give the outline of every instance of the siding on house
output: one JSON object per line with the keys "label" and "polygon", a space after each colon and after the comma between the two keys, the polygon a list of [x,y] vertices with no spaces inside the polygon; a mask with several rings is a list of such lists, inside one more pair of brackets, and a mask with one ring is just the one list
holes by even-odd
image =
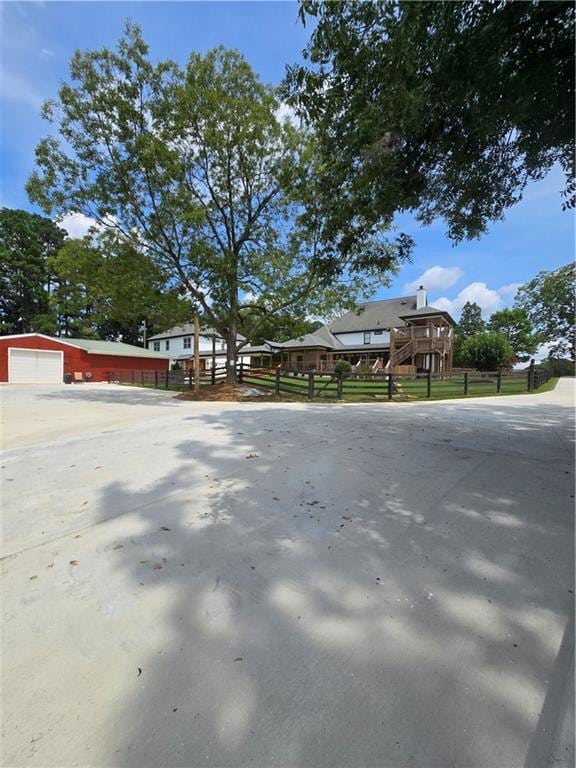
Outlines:
{"label": "siding on house", "polygon": [[[376,329],[378,330],[353,332],[347,333],[336,333],[334,334],[339,341],[346,346],[356,346],[363,345],[367,343],[376,346],[389,345],[390,341],[390,333],[388,330]],[[365,341],[365,333],[370,333],[369,341]]]}

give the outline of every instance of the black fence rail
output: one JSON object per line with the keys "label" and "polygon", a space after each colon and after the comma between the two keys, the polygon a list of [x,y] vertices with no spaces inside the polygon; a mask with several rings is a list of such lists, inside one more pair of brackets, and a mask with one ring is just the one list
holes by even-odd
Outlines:
{"label": "black fence rail", "polygon": [[537,390],[551,378],[547,371],[531,369],[519,372],[505,371],[483,372],[467,371],[450,374],[433,374],[429,372],[416,374],[393,374],[382,371],[371,373],[336,373],[328,374],[324,371],[306,371],[278,368],[274,370],[259,370],[245,371],[242,378],[245,383],[272,388],[278,396],[283,393],[299,395],[309,400],[320,399],[339,400],[372,399],[402,400],[423,399],[441,399],[489,394],[520,394]]}
{"label": "black fence rail", "polygon": [[[416,373],[393,374],[384,371],[357,373],[328,373],[324,371],[306,371],[284,368],[258,369],[239,364],[237,370],[237,378],[240,383],[271,389],[278,395],[285,394],[309,400],[403,400],[442,399],[493,394],[519,394],[536,391],[550,380],[551,375],[548,370],[531,367],[523,371],[504,371],[484,372],[465,370],[448,374]],[[135,370],[111,371],[108,376],[109,382],[162,389],[182,390],[195,388],[194,369],[187,370],[155,371]],[[203,370],[200,375],[200,386],[226,381],[227,366]]]}
{"label": "black fence rail", "polygon": [[[195,377],[193,369],[179,370],[153,371],[141,370],[124,370],[108,372],[107,379],[110,383],[179,390],[188,389],[193,389],[195,384]],[[214,367],[200,372],[200,384],[214,384],[225,381],[227,370],[225,366]]]}

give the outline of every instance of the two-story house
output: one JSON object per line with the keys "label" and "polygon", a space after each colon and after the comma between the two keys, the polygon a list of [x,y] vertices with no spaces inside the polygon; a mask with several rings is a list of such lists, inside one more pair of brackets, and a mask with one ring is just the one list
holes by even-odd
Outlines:
{"label": "two-story house", "polygon": [[426,290],[421,286],[415,295],[366,303],[310,334],[284,342],[269,342],[263,347],[245,349],[253,354],[252,365],[269,361],[280,361],[289,368],[299,370],[332,370],[337,360],[346,360],[357,368],[368,368],[374,371],[382,369],[411,372],[422,371],[449,372],[452,368],[454,331],[455,322],[447,312],[428,305]]}
{"label": "two-story house", "polygon": [[[150,337],[147,343],[148,349],[169,355],[172,364],[177,362],[185,368],[192,368],[195,354],[194,343],[194,323],[189,323],[171,328],[163,332]],[[210,369],[215,361],[216,367],[225,365],[227,352],[226,341],[213,329],[204,327],[200,329],[199,350],[201,370]],[[238,359],[249,365],[250,357],[242,357]],[[238,342],[243,341],[243,337],[238,335]]]}

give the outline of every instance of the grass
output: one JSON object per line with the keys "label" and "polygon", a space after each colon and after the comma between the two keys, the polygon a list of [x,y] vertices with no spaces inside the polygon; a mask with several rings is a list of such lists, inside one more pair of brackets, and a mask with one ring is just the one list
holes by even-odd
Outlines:
{"label": "grass", "polygon": [[[446,381],[432,380],[431,398],[427,397],[427,379],[396,378],[394,401],[441,400],[464,398],[464,377],[460,376]],[[468,398],[528,394],[526,388],[526,377],[522,375],[502,377],[501,393],[496,393],[497,381],[493,378],[471,375],[469,381]],[[343,400],[354,402],[372,402],[376,400],[387,400],[388,392],[388,384],[386,380],[345,380],[343,388]],[[298,377],[282,376],[280,380],[281,391],[279,399],[285,400],[292,397],[297,400],[308,399],[308,376]],[[338,401],[337,383],[329,376],[316,376],[315,381],[314,401]],[[245,373],[243,383],[248,386],[254,386],[275,389],[275,376],[271,375],[251,376]],[[167,387],[161,385],[156,389],[177,392],[190,390],[188,385],[171,384]],[[551,378],[548,382],[534,392],[541,393],[554,390],[559,378]],[[125,385],[155,389],[154,383],[129,383]],[[211,386],[211,381],[201,381],[201,386]]]}
{"label": "grass", "polygon": [[[394,400],[438,400],[464,398],[464,377],[459,377],[445,381],[432,380],[431,398],[427,397],[427,379],[397,379]],[[497,393],[497,378],[470,377],[467,397],[501,396],[527,394],[525,375],[502,377],[501,393]],[[344,382],[343,399],[353,401],[362,400],[387,399],[388,386],[386,381],[355,380]],[[308,377],[280,377],[281,392],[308,397]],[[328,377],[315,377],[315,398],[337,400],[337,384]],[[244,376],[244,382],[249,385],[275,388],[275,376],[260,376],[256,377]],[[554,378],[535,392],[540,393],[553,390],[558,380]]]}

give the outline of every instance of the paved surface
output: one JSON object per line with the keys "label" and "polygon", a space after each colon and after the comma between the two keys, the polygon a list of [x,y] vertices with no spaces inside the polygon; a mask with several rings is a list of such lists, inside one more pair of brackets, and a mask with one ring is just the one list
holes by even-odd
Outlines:
{"label": "paved surface", "polygon": [[2,766],[83,766],[258,766],[389,766],[507,768],[571,764],[571,668],[573,653],[573,382],[563,380],[555,392],[540,395],[416,404],[338,405],[196,403],[175,401],[164,394],[98,386],[0,389],[3,409],[8,415],[0,472],[3,508]]}

